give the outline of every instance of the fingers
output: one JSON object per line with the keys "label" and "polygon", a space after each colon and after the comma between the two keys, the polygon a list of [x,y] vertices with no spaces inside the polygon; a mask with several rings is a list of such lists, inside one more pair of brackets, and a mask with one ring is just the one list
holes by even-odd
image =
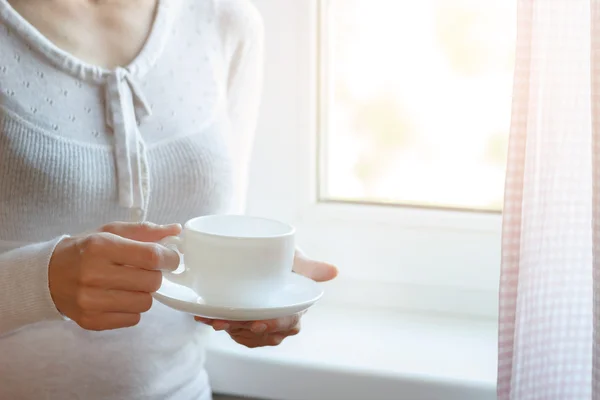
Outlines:
{"label": "fingers", "polygon": [[168,236],[172,236],[179,235],[181,231],[181,224],[159,225],[148,222],[137,223],[115,222],[104,226],[99,230],[102,232],[111,233],[122,237],[137,241],[146,242],[157,242]]}
{"label": "fingers", "polygon": [[211,319],[198,316],[195,316],[194,319],[199,322],[203,323],[207,325],[212,325],[212,322],[215,321]]}
{"label": "fingers", "polygon": [[84,315],[76,320],[76,323],[85,330],[99,331],[123,328],[131,327],[137,325],[141,319],[141,314],[121,313],[102,313],[100,314],[94,314]]}
{"label": "fingers", "polygon": [[292,334],[297,334],[300,329],[300,324],[301,318],[304,313],[300,313],[272,320],[242,322],[234,321],[217,320],[200,317],[195,317],[196,320],[211,326],[217,331],[226,330],[230,332],[243,331],[248,331],[254,334],[265,334],[285,332],[296,332]]}
{"label": "fingers", "polygon": [[[126,247],[127,243],[130,245],[134,242],[157,242],[169,236],[179,235],[182,229],[181,224],[159,225],[149,222],[135,223],[115,222],[101,227],[101,232],[110,233],[121,237],[128,240],[121,242],[121,247]],[[165,252],[163,249],[148,245],[139,247],[144,250],[140,250],[144,253],[140,255],[142,262],[147,262],[148,269],[155,269],[156,263],[164,266],[157,269],[167,269],[172,270],[176,269],[180,261],[174,262],[180,258],[175,256],[176,252],[171,250]],[[117,262],[121,264],[128,264],[125,262]],[[164,261],[161,257],[165,257]]]}
{"label": "fingers", "polygon": [[263,347],[272,346],[277,346],[281,344],[285,340],[286,336],[281,334],[275,334],[277,335],[263,336],[251,338],[241,336],[233,335],[231,336],[234,341],[246,347],[251,348]]}
{"label": "fingers", "polygon": [[300,322],[301,315],[299,314],[289,316],[271,320],[263,321],[257,321],[253,323],[250,328],[251,331],[257,334],[263,333],[267,333],[284,332],[289,331],[295,328]]}
{"label": "fingers", "polygon": [[[196,321],[201,322],[213,327],[217,331],[225,330],[234,341],[246,347],[251,348],[270,346],[276,346],[282,343],[288,337],[296,335],[300,332],[302,313],[288,317],[266,321],[244,322],[217,320],[201,317],[195,317]],[[256,327],[261,327],[260,329],[256,329]]]}
{"label": "fingers", "polygon": [[[232,329],[232,325],[231,323],[227,321],[216,320],[212,322],[212,326],[214,330],[220,331]],[[237,323],[233,322],[234,329],[240,329],[245,325],[242,323]]]}
{"label": "fingers", "polygon": [[167,269],[176,270],[179,264],[179,255],[173,250],[155,243],[145,243],[125,238],[109,233],[98,233],[83,238],[78,244],[79,249],[82,256],[95,261],[103,259],[115,264],[126,265],[149,270]]}
{"label": "fingers", "polygon": [[100,331],[134,326],[140,321],[141,315],[152,308],[152,293],[157,291],[162,283],[162,269],[175,270],[179,265],[179,257],[178,253],[154,242],[171,235],[178,235],[182,229],[179,225],[159,226],[150,223],[132,224],[118,222],[102,227],[100,232],[63,239],[55,248],[48,266],[48,278],[50,293],[57,309],[85,329]]}
{"label": "fingers", "polygon": [[78,306],[87,313],[124,313],[139,314],[144,313],[151,309],[153,302],[152,296],[148,293],[124,291],[118,290],[89,289],[89,290],[81,292],[77,299]]}
{"label": "fingers", "polygon": [[236,329],[240,329],[241,326],[250,325],[246,322],[236,322],[220,320],[216,320],[197,316],[194,316],[195,320],[210,326],[215,330],[218,331],[230,330],[232,322],[236,327]]}
{"label": "fingers", "polygon": [[337,267],[327,263],[314,260],[307,257],[301,252],[297,250],[294,262],[293,271],[308,278],[318,282],[324,282],[329,281],[337,277],[338,273]]}
{"label": "fingers", "polygon": [[112,264],[107,264],[97,268],[90,268],[82,269],[79,283],[87,287],[98,288],[105,288],[117,290],[151,293],[157,292],[162,283],[162,273],[159,271],[152,271],[125,266]]}

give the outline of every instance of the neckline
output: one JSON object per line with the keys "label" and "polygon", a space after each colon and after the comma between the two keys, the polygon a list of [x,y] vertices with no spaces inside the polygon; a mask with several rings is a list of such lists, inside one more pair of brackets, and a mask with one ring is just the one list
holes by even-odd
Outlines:
{"label": "neckline", "polygon": [[176,0],[157,0],[157,7],[150,32],[141,50],[128,65],[111,69],[89,63],[60,48],[50,40],[10,5],[7,0],[0,0],[0,22],[5,22],[8,33],[17,33],[27,44],[32,50],[40,53],[46,58],[57,68],[83,80],[98,82],[104,82],[107,77],[119,69],[124,69],[129,73],[139,78],[143,77],[153,66],[166,45],[169,29],[172,23]]}

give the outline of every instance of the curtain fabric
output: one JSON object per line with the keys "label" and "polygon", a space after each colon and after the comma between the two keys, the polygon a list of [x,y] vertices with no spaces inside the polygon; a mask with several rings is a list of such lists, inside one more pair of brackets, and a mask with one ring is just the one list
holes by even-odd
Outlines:
{"label": "curtain fabric", "polygon": [[499,400],[538,400],[600,399],[600,273],[600,110],[600,0],[519,0],[518,30],[513,104],[505,196],[500,293],[498,395]]}

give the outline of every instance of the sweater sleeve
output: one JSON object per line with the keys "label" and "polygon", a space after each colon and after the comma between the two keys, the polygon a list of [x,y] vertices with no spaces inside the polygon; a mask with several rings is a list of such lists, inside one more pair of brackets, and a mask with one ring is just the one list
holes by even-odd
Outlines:
{"label": "sweater sleeve", "polygon": [[48,267],[50,259],[56,246],[65,236],[46,242],[33,244],[19,248],[0,254],[0,337],[26,326],[37,322],[53,320],[63,320],[62,315],[56,308],[50,294],[48,278]]}
{"label": "sweater sleeve", "polygon": [[231,130],[231,150],[234,163],[234,187],[232,212],[243,213],[245,209],[249,167],[261,101],[263,78],[264,30],[262,18],[259,12],[249,0],[225,0],[220,3],[219,17],[225,52],[228,56],[229,62],[227,88],[227,107]]}

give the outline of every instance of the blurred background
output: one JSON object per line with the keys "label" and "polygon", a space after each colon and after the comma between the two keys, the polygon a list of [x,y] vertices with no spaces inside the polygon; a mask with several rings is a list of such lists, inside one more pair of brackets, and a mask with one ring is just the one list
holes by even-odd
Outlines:
{"label": "blurred background", "polygon": [[321,58],[324,111],[320,151],[320,200],[382,203],[496,211],[501,211],[509,125],[516,32],[516,1],[453,0],[332,0],[324,4]]}
{"label": "blurred background", "polygon": [[265,87],[250,177],[248,213],[289,221],[297,227],[297,243],[309,256],[339,265],[340,277],[325,285],[325,297],[303,318],[303,333],[273,349],[239,349],[224,339],[216,341],[207,365],[217,393],[275,400],[416,400],[491,400],[496,399],[498,295],[501,253],[501,216],[509,132],[516,42],[517,2],[509,0],[253,0],[265,21]]}

